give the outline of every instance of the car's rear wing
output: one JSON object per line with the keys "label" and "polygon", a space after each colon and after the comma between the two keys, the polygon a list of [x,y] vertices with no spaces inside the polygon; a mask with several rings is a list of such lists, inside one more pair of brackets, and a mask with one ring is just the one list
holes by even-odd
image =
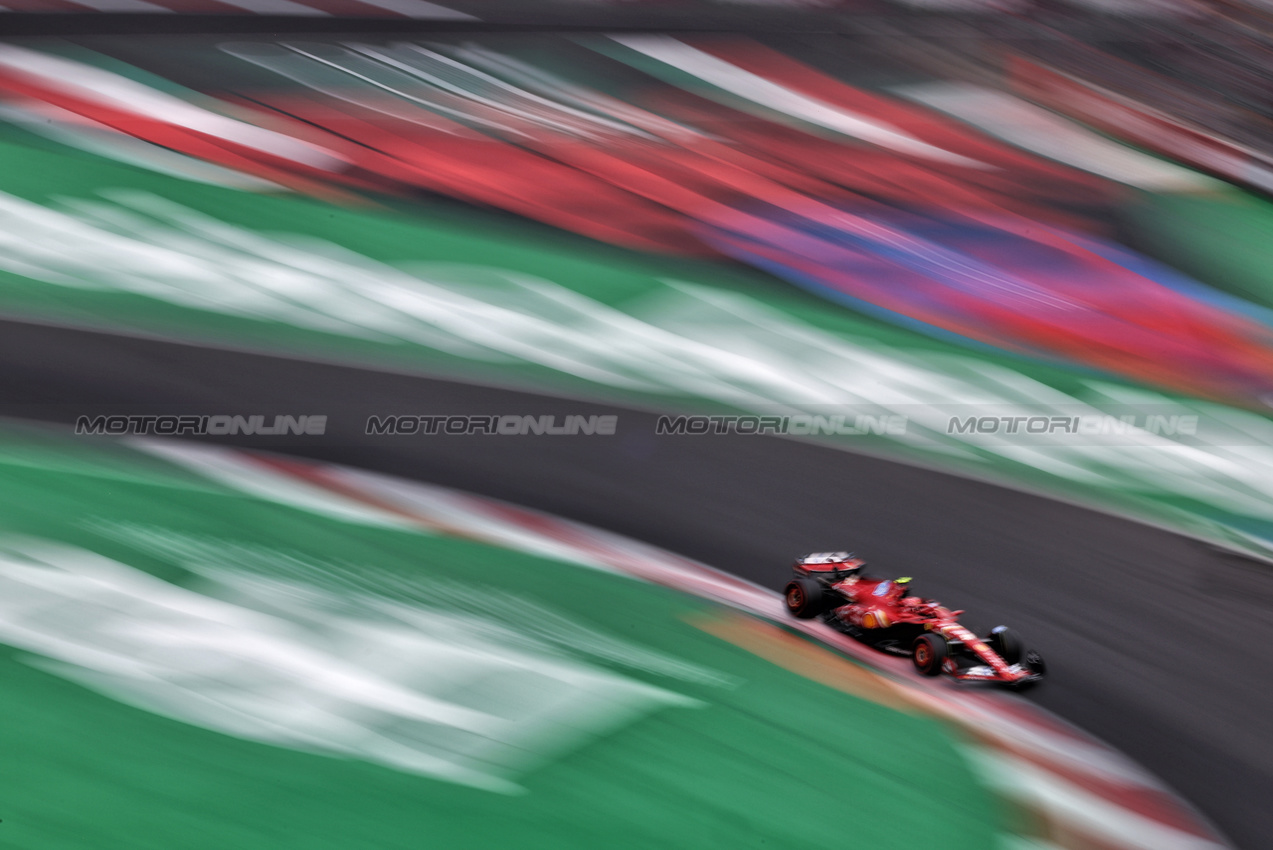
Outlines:
{"label": "car's rear wing", "polygon": [[811,553],[797,558],[793,564],[793,571],[799,577],[814,577],[830,582],[838,581],[860,572],[866,564],[865,560],[848,551]]}

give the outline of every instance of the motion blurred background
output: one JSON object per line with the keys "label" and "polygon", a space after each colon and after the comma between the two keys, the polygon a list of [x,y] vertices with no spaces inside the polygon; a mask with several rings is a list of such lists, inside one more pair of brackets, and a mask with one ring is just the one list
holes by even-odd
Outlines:
{"label": "motion blurred background", "polygon": [[[0,804],[14,846],[203,846],[350,847],[853,846],[1041,848],[1265,846],[1270,829],[1273,583],[1273,13],[1256,0],[987,2],[346,0],[5,0],[0,43],[0,471],[8,485],[0,538],[8,779],[26,789]],[[980,629],[1008,620],[1050,659],[1053,680],[1026,699],[918,685],[902,665],[792,637],[764,602],[798,552],[849,547],[961,608]],[[615,434],[505,436],[370,428],[372,417],[616,415]],[[244,433],[164,435],[159,417],[262,417]],[[326,417],[310,434],[268,430],[274,416]],[[76,422],[152,418],[93,434]],[[694,436],[705,417],[737,424]]]}

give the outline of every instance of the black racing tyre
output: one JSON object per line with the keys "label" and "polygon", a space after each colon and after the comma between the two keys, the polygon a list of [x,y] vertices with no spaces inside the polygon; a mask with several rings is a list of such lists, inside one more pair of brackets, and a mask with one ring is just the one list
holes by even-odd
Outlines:
{"label": "black racing tyre", "polygon": [[811,619],[822,613],[827,607],[824,588],[818,581],[808,578],[793,579],[786,587],[784,594],[787,609],[794,616],[801,619]]}
{"label": "black racing tyre", "polygon": [[912,649],[912,660],[919,673],[926,676],[936,676],[940,674],[945,660],[949,652],[948,644],[944,637],[931,633],[922,635],[915,640]]}
{"label": "black racing tyre", "polygon": [[[1031,650],[1024,653],[1023,663],[1026,668],[1037,677],[1046,676],[1046,665],[1038,652]],[[1019,692],[1032,689],[1038,684],[1039,678],[1034,678],[1016,683],[1012,688]]]}
{"label": "black racing tyre", "polygon": [[1018,635],[1006,626],[996,626],[990,633],[984,642],[1009,665],[1014,665],[1020,663],[1023,655],[1023,645]]}

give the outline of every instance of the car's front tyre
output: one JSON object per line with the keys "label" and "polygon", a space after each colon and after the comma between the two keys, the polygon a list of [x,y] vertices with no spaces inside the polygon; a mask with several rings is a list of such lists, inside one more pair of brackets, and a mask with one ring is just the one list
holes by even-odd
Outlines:
{"label": "car's front tyre", "polygon": [[985,642],[1007,665],[1014,665],[1020,663],[1023,655],[1023,644],[1017,633],[1005,626],[1000,625],[992,629]]}
{"label": "car's front tyre", "polygon": [[915,667],[920,674],[926,676],[936,676],[940,674],[945,660],[949,653],[948,643],[942,636],[934,634],[923,634],[914,641],[911,656]]}

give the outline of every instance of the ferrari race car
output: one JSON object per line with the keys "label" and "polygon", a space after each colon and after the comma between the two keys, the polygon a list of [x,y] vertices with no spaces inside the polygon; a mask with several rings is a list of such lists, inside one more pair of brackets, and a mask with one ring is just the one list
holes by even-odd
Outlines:
{"label": "ferrari race car", "polygon": [[786,608],[793,616],[803,619],[817,618],[861,641],[888,653],[910,656],[918,672],[929,677],[945,673],[957,680],[999,683],[1019,689],[1040,681],[1047,671],[1039,653],[1025,650],[1018,636],[1005,626],[997,626],[983,639],[957,622],[962,610],[951,611],[935,601],[909,595],[909,578],[881,579],[864,576],[865,561],[846,551],[809,554],[796,560],[793,567],[794,576],[785,589]]}

